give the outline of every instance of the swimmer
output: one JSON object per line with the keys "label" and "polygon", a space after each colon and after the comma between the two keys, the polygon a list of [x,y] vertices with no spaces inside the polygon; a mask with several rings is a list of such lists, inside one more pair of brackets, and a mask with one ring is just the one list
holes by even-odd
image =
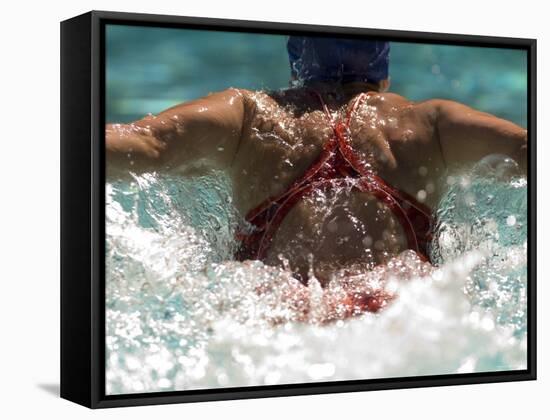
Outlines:
{"label": "swimmer", "polygon": [[490,154],[504,154],[515,160],[522,171],[526,171],[527,130],[508,121],[451,100],[436,99],[414,102],[389,91],[389,42],[291,36],[287,43],[291,69],[291,83],[288,88],[272,91],[254,91],[238,88],[230,88],[181,104],[131,123],[106,125],[106,150],[107,176],[113,176],[117,170],[148,171],[179,171],[186,175],[213,169],[225,171],[231,178],[234,188],[234,204],[249,224],[237,234],[241,247],[236,257],[240,260],[259,259],[268,264],[288,267],[304,285],[313,274],[324,288],[341,270],[370,270],[407,250],[413,250],[422,261],[429,262],[428,247],[433,219],[432,211],[444,191],[443,174],[454,167],[475,162]]}

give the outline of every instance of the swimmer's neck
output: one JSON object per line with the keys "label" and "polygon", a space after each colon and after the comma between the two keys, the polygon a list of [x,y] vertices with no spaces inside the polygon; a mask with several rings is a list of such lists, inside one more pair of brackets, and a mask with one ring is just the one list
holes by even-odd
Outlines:
{"label": "swimmer's neck", "polygon": [[322,94],[331,94],[340,97],[345,100],[348,100],[360,93],[365,92],[379,92],[379,86],[376,84],[360,81],[356,81],[344,83],[328,81],[310,81],[303,86],[317,91]]}

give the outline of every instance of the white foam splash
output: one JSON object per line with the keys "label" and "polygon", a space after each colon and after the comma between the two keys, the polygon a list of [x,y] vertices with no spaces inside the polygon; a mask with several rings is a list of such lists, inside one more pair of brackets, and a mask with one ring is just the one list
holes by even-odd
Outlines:
{"label": "white foam splash", "polygon": [[[266,266],[259,261],[243,262],[230,261],[234,244],[233,233],[239,219],[229,204],[230,185],[217,174],[187,180],[153,174],[135,177],[134,183],[116,182],[107,185],[107,350],[107,394],[223,387],[522,369],[526,363],[525,302],[525,248],[511,239],[502,246],[503,231],[499,220],[495,221],[500,237],[495,238],[495,229],[485,222],[485,231],[469,219],[469,227],[457,214],[457,200],[469,193],[478,198],[488,191],[468,187],[467,191],[451,191],[442,211],[435,249],[440,262],[436,269],[427,268],[407,251],[370,275],[380,277],[381,287],[397,295],[382,311],[324,323],[329,313],[326,296],[340,293],[337,283],[326,293],[313,281],[308,289],[298,287],[288,270]],[[493,187],[493,195],[504,200],[510,192]],[[522,214],[514,214],[517,221],[512,227],[506,224],[507,213],[503,224],[512,230],[522,223]],[[308,307],[307,316],[300,313],[301,305]],[[456,182],[456,188],[467,188]]]}

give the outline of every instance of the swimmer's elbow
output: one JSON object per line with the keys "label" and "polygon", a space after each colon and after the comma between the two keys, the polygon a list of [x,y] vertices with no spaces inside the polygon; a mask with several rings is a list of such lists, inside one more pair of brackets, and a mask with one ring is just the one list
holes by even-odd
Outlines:
{"label": "swimmer's elbow", "polygon": [[510,121],[503,119],[491,114],[477,110],[460,103],[448,100],[435,99],[431,101],[435,118],[436,136],[446,160],[450,162],[455,160],[459,163],[476,161],[490,154],[504,154],[514,159],[522,169],[526,169],[527,155],[527,130]]}
{"label": "swimmer's elbow", "polygon": [[183,168],[199,164],[222,170],[229,165],[239,145],[243,127],[244,105],[244,94],[241,89],[230,88],[223,91],[212,93],[204,97],[177,105],[162,112],[155,116],[149,116],[129,124],[114,124],[106,127],[106,145],[107,155],[128,168],[149,170]]}
{"label": "swimmer's elbow", "polygon": [[105,147],[107,163],[118,167],[136,170],[142,170],[153,169],[161,165],[165,159],[166,143],[158,139],[151,130],[132,123],[130,124],[107,124],[105,132]]}

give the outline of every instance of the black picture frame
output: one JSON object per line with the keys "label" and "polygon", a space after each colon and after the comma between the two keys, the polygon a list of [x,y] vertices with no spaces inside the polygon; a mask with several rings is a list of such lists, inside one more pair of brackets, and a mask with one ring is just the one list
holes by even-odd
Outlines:
{"label": "black picture frame", "polygon": [[[512,38],[389,30],[238,20],[97,11],[92,11],[61,22],[61,397],[91,408],[99,408],[204,401],[361,391],[531,380],[536,380],[536,104],[536,40]],[[528,169],[528,330],[527,369],[512,371],[313,383],[117,395],[105,395],[105,154],[104,150],[105,94],[105,25],[109,23],[277,34],[328,34],[352,37],[380,37],[393,41],[426,42],[434,44],[477,46],[526,50],[528,60],[528,136],[529,146]]]}

